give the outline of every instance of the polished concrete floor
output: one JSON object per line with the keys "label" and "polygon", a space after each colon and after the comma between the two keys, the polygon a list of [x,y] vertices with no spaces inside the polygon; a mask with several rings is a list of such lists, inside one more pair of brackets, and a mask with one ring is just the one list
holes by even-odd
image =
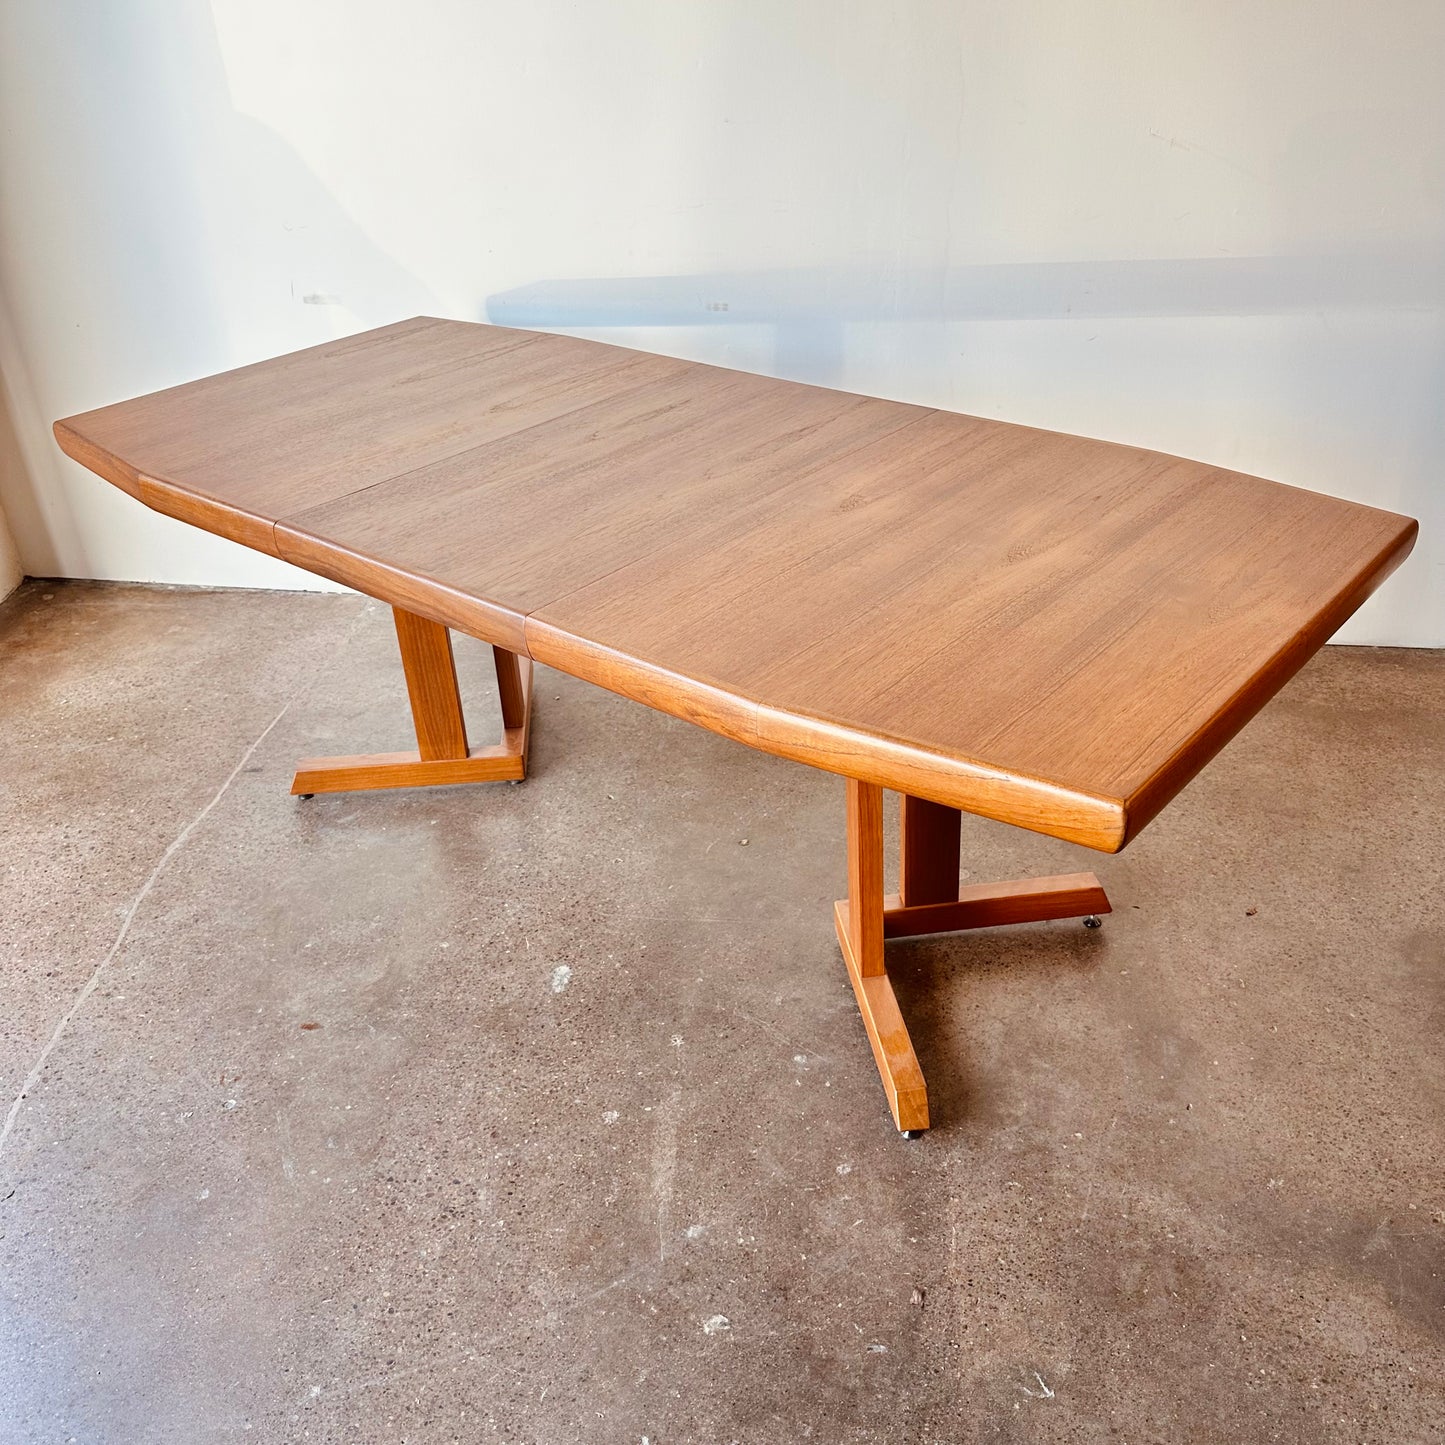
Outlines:
{"label": "polished concrete floor", "polygon": [[[1117,859],[966,818],[965,866],[974,880],[1095,867],[1117,908],[1097,934],[1063,922],[890,946],[891,969],[930,1084],[936,1128],[916,1143],[894,1132],[831,931],[829,902],[844,889],[841,781],[760,755],[551,672],[540,673],[533,775],[524,785],[290,799],[289,770],[300,755],[406,747],[407,715],[387,609],[355,596],[220,593],[32,582],[0,608],[0,1108],[13,1101],[0,1143],[0,1441],[11,1442],[753,1442],[1437,1441],[1445,1428],[1445,654],[1333,648],[1314,662],[1128,852]],[[497,725],[483,648],[459,640],[477,741]]]}

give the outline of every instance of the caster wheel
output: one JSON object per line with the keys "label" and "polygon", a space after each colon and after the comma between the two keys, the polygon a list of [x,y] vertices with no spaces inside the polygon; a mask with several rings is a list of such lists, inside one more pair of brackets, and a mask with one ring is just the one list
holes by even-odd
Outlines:
{"label": "caster wheel", "polygon": [[298,801],[304,801],[312,799],[315,794],[301,794],[297,795]]}
{"label": "caster wheel", "polygon": [[1102,925],[1102,920],[1097,916],[1091,915],[1083,918],[1083,924],[1085,928],[1092,929],[1099,929]]}
{"label": "caster wheel", "polygon": [[921,1129],[907,1129],[899,1131],[904,1139],[916,1139],[921,1138],[926,1131]]}

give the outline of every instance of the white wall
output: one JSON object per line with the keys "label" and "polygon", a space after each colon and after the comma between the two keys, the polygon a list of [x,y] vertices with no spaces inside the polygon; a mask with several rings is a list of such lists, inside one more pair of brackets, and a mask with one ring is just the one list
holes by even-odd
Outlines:
{"label": "white wall", "polygon": [[0,511],[0,601],[9,595],[18,587],[24,576],[19,559],[18,551],[9,530],[4,514]]}
{"label": "white wall", "polygon": [[[2,394],[0,394],[0,488],[7,486],[20,487],[23,483],[23,463],[13,425]],[[18,551],[2,506],[0,508],[0,601],[9,595],[25,577]]]}
{"label": "white wall", "polygon": [[1153,0],[922,0],[893,4],[813,0],[527,0],[127,0],[11,0],[0,14],[0,301],[1,360],[34,484],[5,497],[30,572],[266,584],[304,581],[285,567],[153,516],[60,457],[47,436],[51,418],[417,311],[579,330],[662,351],[1157,447],[1416,514],[1425,526],[1415,557],[1341,636],[1357,641],[1445,644],[1445,7],[1436,0],[1226,0],[1166,5]]}

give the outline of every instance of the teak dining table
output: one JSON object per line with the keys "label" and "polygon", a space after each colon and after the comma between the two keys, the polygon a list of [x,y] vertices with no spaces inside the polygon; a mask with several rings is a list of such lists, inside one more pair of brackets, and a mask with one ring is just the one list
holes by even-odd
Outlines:
{"label": "teak dining table", "polygon": [[[1111,853],[1126,846],[1410,552],[1417,523],[1392,513],[1157,452],[758,376],[571,337],[421,317],[72,417],[54,426],[63,451],[152,508],[391,603],[418,737],[415,752],[303,760],[293,794],[520,779],[526,772],[534,660],[754,747],[846,778],[847,898],[834,905],[837,935],[897,1127],[909,1135],[929,1126],[926,1087],[887,975],[885,939],[1108,912],[1108,898],[1092,872],[960,889],[960,809]],[[502,704],[502,743],[472,748],[464,725],[449,628],[492,643]],[[899,893],[884,897],[883,789],[902,794]]]}

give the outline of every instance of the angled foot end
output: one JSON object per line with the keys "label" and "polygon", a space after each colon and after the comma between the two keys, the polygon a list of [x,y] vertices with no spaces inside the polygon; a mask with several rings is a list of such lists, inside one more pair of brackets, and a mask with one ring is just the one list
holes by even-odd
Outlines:
{"label": "angled foot end", "polygon": [[909,1137],[930,1127],[926,1085],[887,973],[863,975],[849,928],[849,904],[841,901],[835,904],[835,921],[839,942],[894,1121],[899,1130]]}

